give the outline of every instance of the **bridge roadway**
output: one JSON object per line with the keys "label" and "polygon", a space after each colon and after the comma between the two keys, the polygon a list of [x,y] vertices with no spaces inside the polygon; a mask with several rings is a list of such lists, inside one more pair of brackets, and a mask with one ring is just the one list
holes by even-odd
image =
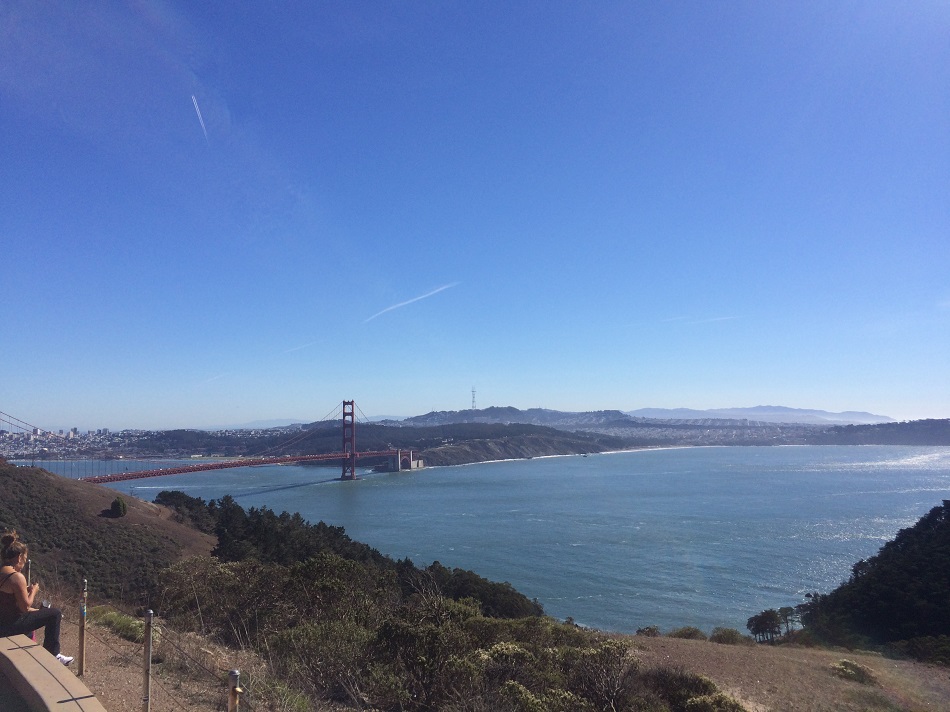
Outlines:
{"label": "bridge roadway", "polygon": [[[98,484],[108,484],[114,482],[154,477],[242,467],[252,467],[265,465],[335,460],[344,460],[352,457],[354,453],[324,453],[324,454],[254,458],[243,458],[220,462],[200,463],[175,467],[119,473],[79,478],[81,481]],[[355,458],[384,457],[398,457],[401,451],[397,450],[356,452]]]}

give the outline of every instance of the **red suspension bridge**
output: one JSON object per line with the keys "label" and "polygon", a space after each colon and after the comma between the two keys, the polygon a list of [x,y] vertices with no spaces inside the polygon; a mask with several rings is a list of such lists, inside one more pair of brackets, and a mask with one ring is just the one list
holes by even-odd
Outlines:
{"label": "red suspension bridge", "polygon": [[[415,459],[412,450],[393,449],[359,452],[356,445],[355,401],[343,401],[342,414],[342,446],[339,452],[314,454],[280,455],[263,455],[237,458],[232,460],[205,462],[84,477],[77,478],[86,482],[101,484],[138,479],[225,469],[266,465],[340,460],[342,464],[341,480],[356,480],[356,465],[360,458],[386,459],[388,471],[398,471],[421,467],[421,462]],[[296,437],[279,445],[278,449],[284,449],[310,436],[310,431],[305,431]]]}

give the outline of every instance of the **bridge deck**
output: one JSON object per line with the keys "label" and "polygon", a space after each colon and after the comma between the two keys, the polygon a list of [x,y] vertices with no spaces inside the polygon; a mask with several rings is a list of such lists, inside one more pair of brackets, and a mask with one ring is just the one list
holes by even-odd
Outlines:
{"label": "bridge deck", "polygon": [[[241,458],[229,461],[200,463],[173,467],[79,478],[81,481],[99,484],[107,484],[115,482],[161,476],[192,473],[206,471],[227,469],[241,467],[252,467],[266,465],[335,460],[342,460],[351,457],[351,453],[325,453],[310,455],[286,456],[263,458]],[[400,450],[385,450],[354,453],[357,458],[381,457],[393,457],[399,454]]]}

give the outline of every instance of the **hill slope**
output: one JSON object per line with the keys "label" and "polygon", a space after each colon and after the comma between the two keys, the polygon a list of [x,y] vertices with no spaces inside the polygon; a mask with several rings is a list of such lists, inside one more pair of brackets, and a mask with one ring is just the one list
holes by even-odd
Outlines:
{"label": "hill slope", "polygon": [[117,495],[114,490],[60,477],[39,468],[18,467],[0,460],[0,485],[4,494],[0,501],[0,528],[17,530],[29,546],[34,578],[46,587],[63,587],[71,591],[81,591],[83,578],[87,578],[90,595],[124,599],[129,592],[145,590],[159,570],[185,557],[210,553],[216,539],[175,521],[169,509],[124,496],[127,507],[127,515],[117,519],[109,515],[110,505]]}
{"label": "hill slope", "polygon": [[816,596],[804,608],[803,622],[812,630],[835,642],[869,642],[876,645],[895,644],[910,650],[926,645],[930,649],[928,657],[950,663],[950,574],[950,500],[944,500],[943,505],[934,508],[912,527],[902,530],[874,556],[855,563],[849,580],[827,595]]}

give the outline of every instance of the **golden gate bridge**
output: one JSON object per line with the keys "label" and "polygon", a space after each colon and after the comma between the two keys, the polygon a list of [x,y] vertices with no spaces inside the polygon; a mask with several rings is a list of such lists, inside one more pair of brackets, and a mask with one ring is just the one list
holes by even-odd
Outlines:
{"label": "golden gate bridge", "polygon": [[[421,466],[421,462],[415,459],[412,450],[393,449],[359,452],[356,445],[356,412],[355,401],[342,401],[342,439],[340,452],[288,455],[270,455],[264,454],[236,458],[231,460],[206,462],[82,477],[76,478],[82,481],[97,484],[102,484],[146,478],[235,468],[267,465],[341,460],[342,464],[341,480],[355,480],[357,463],[360,458],[387,459],[387,471],[398,471],[411,469]],[[272,448],[274,450],[287,448],[312,435],[311,431],[306,430],[297,436]],[[5,416],[0,424],[31,428],[34,432],[41,430],[5,414],[0,414]]]}

